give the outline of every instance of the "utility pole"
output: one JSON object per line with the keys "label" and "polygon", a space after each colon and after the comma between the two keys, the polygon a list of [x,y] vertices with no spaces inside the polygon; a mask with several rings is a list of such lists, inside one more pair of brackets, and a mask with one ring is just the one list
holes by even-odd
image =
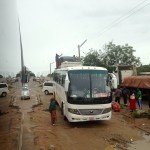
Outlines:
{"label": "utility pole", "polygon": [[51,63],[50,64],[50,78],[51,76],[51,64],[55,63],[53,62]]}
{"label": "utility pole", "polygon": [[78,51],[79,59],[78,57],[79,63],[81,61],[80,58],[80,49],[82,45],[83,47],[83,43],[84,45],[87,40],[86,40],[80,45],[78,45]]}
{"label": "utility pole", "polygon": [[21,57],[21,76],[22,80],[21,78],[22,83],[22,87],[25,82],[25,68],[24,63],[23,52],[22,39],[21,35],[20,22],[18,17],[19,32],[19,37],[20,35],[19,39],[20,37],[20,43]]}

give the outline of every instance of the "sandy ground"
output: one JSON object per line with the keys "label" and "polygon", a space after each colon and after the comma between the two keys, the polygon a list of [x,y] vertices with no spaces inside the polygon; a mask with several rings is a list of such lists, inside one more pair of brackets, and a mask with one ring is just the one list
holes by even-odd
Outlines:
{"label": "sandy ground", "polygon": [[[134,119],[132,118],[128,107],[124,107],[120,112],[113,112],[112,119],[109,121],[87,122],[79,123],[69,123],[63,120],[63,116],[61,115],[59,107],[57,107],[57,126],[52,126],[50,122],[50,115],[48,111],[47,111],[49,104],[50,95],[44,95],[39,87],[39,83],[30,81],[29,85],[31,92],[31,100],[20,100],[21,87],[21,83],[14,83],[12,88],[9,94],[6,98],[0,98],[0,108],[4,114],[0,116],[0,149],[11,150],[15,150],[19,149],[26,150],[83,150],[129,150],[134,149],[138,150],[139,146],[136,148],[137,145],[143,143],[142,150],[148,150],[150,146],[150,120],[146,118]],[[15,102],[16,107],[9,107],[10,101],[14,96]],[[39,99],[41,99],[42,103],[41,105],[36,105]],[[143,109],[149,109],[146,104]]]}

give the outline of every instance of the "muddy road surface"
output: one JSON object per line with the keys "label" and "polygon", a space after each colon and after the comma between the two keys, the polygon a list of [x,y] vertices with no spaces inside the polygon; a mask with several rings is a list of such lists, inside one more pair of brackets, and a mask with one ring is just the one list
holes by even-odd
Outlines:
{"label": "muddy road surface", "polygon": [[[57,107],[57,122],[56,126],[52,126],[50,120],[50,115],[48,111],[49,101],[51,95],[43,95],[39,82],[30,81],[28,84],[30,91],[31,98],[28,100],[21,100],[21,83],[19,82],[13,83],[13,87],[8,95],[4,98],[0,97],[0,107],[1,111],[0,120],[0,149],[5,150],[136,150],[150,150],[150,119],[146,118],[141,118],[135,119],[131,117],[131,112],[129,111],[129,107],[125,107],[119,112],[113,112],[111,121],[86,122],[78,123],[70,123],[64,120],[61,114],[59,107]],[[144,105],[143,109],[147,110],[149,105]]]}

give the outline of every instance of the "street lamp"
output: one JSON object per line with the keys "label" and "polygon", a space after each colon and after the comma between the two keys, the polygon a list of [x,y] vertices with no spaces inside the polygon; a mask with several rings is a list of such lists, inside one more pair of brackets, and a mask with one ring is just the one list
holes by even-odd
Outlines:
{"label": "street lamp", "polygon": [[51,64],[55,63],[53,62],[51,63],[50,64],[50,78],[51,76]]}
{"label": "street lamp", "polygon": [[80,47],[88,40],[86,40],[80,45],[78,45],[78,50],[79,58],[78,58],[80,62]]}

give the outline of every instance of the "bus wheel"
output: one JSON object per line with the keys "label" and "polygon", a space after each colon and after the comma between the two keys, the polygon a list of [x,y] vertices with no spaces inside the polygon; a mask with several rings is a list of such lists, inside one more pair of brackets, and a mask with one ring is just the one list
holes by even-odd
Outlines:
{"label": "bus wheel", "polygon": [[68,121],[65,115],[64,117],[64,121]]}
{"label": "bus wheel", "polygon": [[44,92],[46,96],[47,94],[48,96],[49,92],[47,90]]}
{"label": "bus wheel", "polygon": [[1,97],[6,97],[7,93],[5,92],[4,91],[1,95],[3,96]]}
{"label": "bus wheel", "polygon": [[66,116],[64,116],[64,120],[67,121],[68,121]]}
{"label": "bus wheel", "polygon": [[63,108],[64,110],[63,105],[63,104],[62,102],[61,111],[61,115],[65,115],[64,114],[63,110],[64,112]]}
{"label": "bus wheel", "polygon": [[61,114],[63,115],[65,121],[67,121],[67,119],[65,115],[64,114],[64,107],[62,102]]}

